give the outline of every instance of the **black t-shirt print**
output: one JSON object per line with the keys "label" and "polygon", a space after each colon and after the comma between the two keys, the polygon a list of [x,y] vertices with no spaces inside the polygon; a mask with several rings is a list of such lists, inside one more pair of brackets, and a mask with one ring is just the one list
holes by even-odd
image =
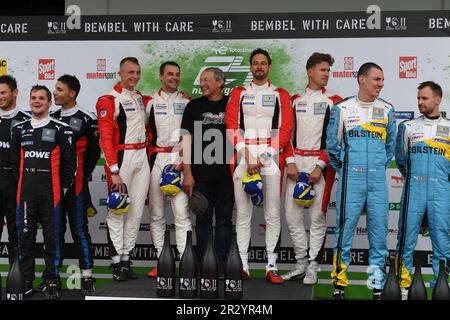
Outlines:
{"label": "black t-shirt print", "polygon": [[229,97],[225,96],[221,100],[215,101],[211,101],[204,97],[197,98],[188,103],[184,112],[182,121],[181,128],[187,130],[192,136],[192,168],[194,179],[204,181],[222,179],[230,177],[231,173],[229,164],[233,156],[233,147],[226,137],[226,128],[224,123],[226,106]]}

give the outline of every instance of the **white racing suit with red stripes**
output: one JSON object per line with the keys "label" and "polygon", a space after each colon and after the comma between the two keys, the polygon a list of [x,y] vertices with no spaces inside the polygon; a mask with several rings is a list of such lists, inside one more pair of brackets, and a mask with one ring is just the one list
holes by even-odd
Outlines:
{"label": "white racing suit with red stripes", "polygon": [[338,96],[329,94],[325,88],[314,90],[307,88],[302,95],[295,95],[291,97],[294,113],[294,128],[292,141],[285,150],[286,164],[295,163],[299,172],[305,172],[309,174],[318,166],[324,171],[318,182],[313,185],[316,195],[312,204],[307,211],[311,220],[309,239],[305,230],[304,221],[305,208],[295,203],[293,193],[296,182],[290,179],[286,181],[285,208],[287,224],[294,248],[295,257],[298,261],[305,258],[308,253],[308,239],[309,241],[309,261],[317,259],[325,238],[326,230],[326,215],[332,187],[334,182],[335,172],[329,163],[326,153],[326,133],[331,107],[342,99]]}
{"label": "white racing suit with red stripes", "polygon": [[106,218],[107,222],[111,257],[119,255],[130,255],[135,245],[148,191],[150,176],[150,172],[147,155],[147,125],[146,106],[151,97],[143,96],[140,92],[127,90],[119,84],[115,85],[114,89],[110,94],[100,97],[96,105],[100,138],[100,144],[106,160],[105,170],[107,174],[108,189],[111,184],[111,171],[119,170],[119,174],[128,189],[128,194],[131,198],[131,203],[128,212],[120,215],[109,211]]}
{"label": "white racing suit with red stripes", "polygon": [[[266,271],[277,270],[276,263],[277,255],[275,251],[280,235],[281,228],[280,213],[280,198],[281,180],[284,160],[280,152],[289,142],[293,125],[292,108],[288,92],[267,82],[264,86],[258,86],[252,83],[243,87],[236,87],[232,92],[227,106],[225,120],[227,129],[233,131],[232,141],[238,154],[246,146],[255,159],[267,152],[271,154],[261,171],[264,198],[263,202],[264,216],[266,223],[266,248],[268,259]],[[243,190],[242,183],[243,177],[248,167],[244,157],[241,158],[233,174],[235,198],[237,211],[236,222],[237,241],[244,269],[248,271],[248,252],[251,234],[251,221],[253,206],[249,195]]]}
{"label": "white racing suit with red stripes", "polygon": [[[164,167],[169,164],[181,163],[178,144],[180,137],[180,131],[181,123],[185,107],[189,101],[178,92],[168,93],[160,90],[149,103],[149,125],[151,137],[149,143],[149,155],[151,171],[151,178],[149,196],[150,220],[150,228],[153,244],[157,250],[158,258],[161,253],[164,242],[164,234],[166,226],[165,212],[165,197],[159,187],[160,180]],[[183,254],[186,243],[187,231],[192,229],[187,195],[182,190],[174,197],[168,197],[171,203],[171,207],[174,215],[177,248],[181,256]]]}

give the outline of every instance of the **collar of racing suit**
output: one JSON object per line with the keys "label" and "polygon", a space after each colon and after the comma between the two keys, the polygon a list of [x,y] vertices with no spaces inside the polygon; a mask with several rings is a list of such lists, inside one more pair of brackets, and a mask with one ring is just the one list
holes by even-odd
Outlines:
{"label": "collar of racing suit", "polygon": [[4,111],[0,109],[0,117],[5,118],[12,118],[17,115],[17,114],[19,111],[18,107],[16,107],[11,110],[5,111]]}
{"label": "collar of racing suit", "polygon": [[66,117],[71,116],[78,112],[79,108],[78,104],[77,103],[74,107],[68,108],[61,108],[61,115],[62,117]]}
{"label": "collar of racing suit", "polygon": [[122,87],[122,89],[121,94],[123,95],[132,97],[136,95],[136,91],[135,90],[131,91],[126,89]]}
{"label": "collar of racing suit", "polygon": [[114,90],[118,93],[122,95],[128,96],[130,97],[134,97],[137,93],[137,91],[135,90],[129,91],[131,90],[126,89],[122,86],[120,82],[114,86]]}
{"label": "collar of racing suit", "polygon": [[356,100],[361,107],[366,108],[372,107],[374,105],[375,101],[369,102],[365,102],[360,100],[357,94],[356,96]]}
{"label": "collar of racing suit", "polygon": [[261,85],[257,85],[253,82],[250,83],[251,88],[255,91],[256,91],[256,92],[265,90],[269,88],[270,84],[270,83],[268,80],[265,84]]}
{"label": "collar of racing suit", "polygon": [[306,87],[305,92],[306,95],[312,96],[320,93],[320,94],[324,93],[324,88],[317,90],[310,89],[309,87]]}
{"label": "collar of racing suit", "polygon": [[45,118],[40,120],[34,119],[36,118],[31,118],[31,125],[33,128],[34,129],[43,127],[47,125],[50,121],[50,116],[48,116]]}
{"label": "collar of racing suit", "polygon": [[168,93],[164,91],[161,88],[158,93],[159,93],[160,97],[164,99],[165,100],[171,100],[175,98],[176,98],[177,94],[180,92],[176,91],[172,93]]}
{"label": "collar of racing suit", "polygon": [[441,115],[440,115],[433,117],[428,117],[424,115],[423,116],[425,124],[429,124],[429,125],[438,123],[441,119]]}

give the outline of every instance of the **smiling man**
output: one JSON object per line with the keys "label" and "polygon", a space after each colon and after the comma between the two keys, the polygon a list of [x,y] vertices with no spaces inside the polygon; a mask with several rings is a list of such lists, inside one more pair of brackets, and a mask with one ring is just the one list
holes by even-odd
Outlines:
{"label": "smiling man", "polygon": [[344,288],[349,285],[346,274],[350,261],[350,251],[354,234],[360,215],[363,210],[368,214],[366,218],[369,242],[369,267],[368,272],[370,285],[373,289],[374,299],[379,299],[385,282],[385,261],[388,253],[386,242],[388,219],[388,191],[386,177],[386,169],[392,158],[395,150],[396,128],[394,109],[392,105],[378,97],[384,85],[384,76],[382,68],[375,63],[369,62],[362,65],[358,71],[357,79],[359,86],[358,95],[344,99],[333,107],[331,111],[326,143],[328,159],[339,175],[339,180],[337,194],[335,242],[334,250],[332,280],[335,287],[334,299],[344,299]]}
{"label": "smiling man", "polygon": [[109,211],[107,215],[108,237],[112,263],[113,281],[124,281],[138,278],[131,268],[130,255],[135,245],[148,191],[150,176],[150,172],[146,150],[147,146],[147,115],[146,110],[148,101],[152,98],[143,95],[135,89],[141,77],[141,69],[138,61],[134,56],[121,59],[119,75],[121,79],[110,93],[99,98],[96,106],[98,119],[98,126],[100,137],[100,144],[106,159],[105,171],[107,175],[108,189],[115,188],[122,194],[125,190],[125,184],[128,189],[128,194],[132,200],[128,212],[121,215]]}
{"label": "smiling man", "polygon": [[35,277],[35,246],[37,230],[37,223],[41,222],[43,227],[45,268],[42,277],[45,282],[44,294],[46,299],[58,299],[59,295],[60,241],[61,215],[62,199],[73,183],[77,165],[73,140],[73,131],[67,124],[49,117],[49,109],[52,103],[51,94],[47,87],[37,85],[32,87],[30,94],[30,103],[32,114],[32,118],[15,126],[12,131],[11,146],[11,165],[15,180],[18,181],[16,218],[20,261],[25,280],[25,295],[33,293],[33,281]]}
{"label": "smiling man", "polygon": [[219,276],[223,275],[224,268],[231,242],[231,236],[232,214],[234,203],[233,187],[229,163],[232,153],[227,155],[227,150],[233,151],[231,147],[227,148],[226,130],[224,121],[226,105],[228,97],[223,94],[223,88],[225,84],[224,74],[220,68],[206,68],[202,73],[200,79],[200,87],[202,91],[202,97],[193,100],[187,105],[184,113],[181,127],[185,130],[183,134],[183,158],[184,176],[183,189],[190,197],[194,189],[204,195],[208,200],[209,206],[204,214],[196,217],[197,254],[201,257],[205,254],[208,238],[208,232],[213,229],[213,217],[215,217],[215,229],[214,244],[219,263]]}
{"label": "smiling man", "polygon": [[[151,174],[149,198],[150,228],[152,240],[157,252],[157,256],[160,257],[164,242],[164,233],[166,228],[165,209],[166,198],[160,188],[160,181],[165,165],[172,165],[175,170],[182,171],[182,162],[179,155],[179,148],[175,147],[179,143],[181,124],[185,108],[189,101],[178,89],[181,74],[179,65],[172,61],[166,61],[160,67],[160,75],[161,87],[149,104],[149,121],[150,135],[149,158]],[[175,225],[177,249],[182,257],[186,243],[187,231],[192,229],[190,218],[187,195],[182,191],[176,195],[167,197],[171,204]],[[150,278],[157,277],[157,269],[155,268],[147,274]]]}

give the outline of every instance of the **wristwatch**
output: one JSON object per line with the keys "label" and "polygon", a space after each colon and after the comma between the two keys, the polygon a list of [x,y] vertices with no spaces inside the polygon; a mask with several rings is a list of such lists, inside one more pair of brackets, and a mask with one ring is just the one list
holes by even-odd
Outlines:
{"label": "wristwatch", "polygon": [[113,171],[112,170],[111,175],[119,175],[119,171]]}

